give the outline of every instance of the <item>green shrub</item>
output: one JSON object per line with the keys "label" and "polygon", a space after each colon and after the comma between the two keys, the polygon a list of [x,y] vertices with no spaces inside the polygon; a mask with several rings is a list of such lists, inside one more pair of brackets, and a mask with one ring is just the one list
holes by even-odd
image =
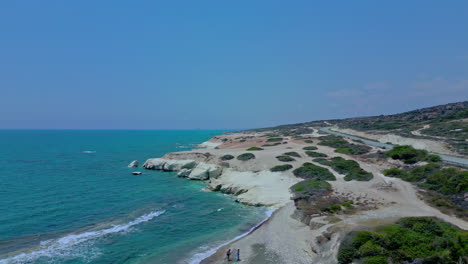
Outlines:
{"label": "green shrub", "polygon": [[280,161],[284,162],[288,162],[295,161],[295,159],[289,156],[282,155],[275,157]]}
{"label": "green shrub", "polygon": [[305,144],[306,143],[312,144],[314,142],[311,140],[304,140]]}
{"label": "green shrub", "polygon": [[406,176],[406,172],[400,169],[395,168],[391,168],[391,169],[384,170],[383,173],[386,176],[392,177],[403,178]]}
{"label": "green shrub", "polygon": [[364,258],[363,264],[384,264],[388,263],[387,261],[387,257],[385,256],[370,256],[372,257],[368,257]]}
{"label": "green shrub", "polygon": [[331,191],[331,185],[327,182],[322,180],[318,180],[308,179],[303,181],[302,181],[292,186],[291,189],[295,192],[302,192],[302,195],[307,194],[307,193],[313,195],[314,195],[321,191]]}
{"label": "green shrub", "polygon": [[337,172],[341,174],[345,174],[344,180],[348,181],[352,180],[363,181],[368,181],[373,178],[373,174],[362,169],[356,161],[352,160],[347,160],[340,157],[335,157],[329,160],[321,158],[314,159],[313,161],[317,162],[324,165],[329,166]]}
{"label": "green shrub", "polygon": [[252,159],[255,159],[255,155],[251,153],[244,153],[238,156],[237,157],[238,160],[245,161]]}
{"label": "green shrub", "polygon": [[275,142],[277,143],[267,144],[262,145],[262,147],[269,147],[274,146],[281,145],[281,142]]}
{"label": "green shrub", "polygon": [[380,255],[384,253],[384,249],[381,246],[374,244],[372,240],[368,240],[368,241],[359,247],[358,252],[361,257],[365,257],[372,256]]}
{"label": "green shrub", "polygon": [[335,176],[327,169],[322,167],[317,166],[311,163],[304,163],[302,167],[298,168],[293,171],[293,174],[298,177],[308,179],[318,179],[323,180],[332,181],[336,180]]}
{"label": "green shrub", "polygon": [[301,157],[299,153],[295,152],[287,152],[282,155],[284,155],[296,157]]}
{"label": "green shrub", "polygon": [[255,147],[251,147],[245,150],[250,151],[258,151],[263,150],[263,148]]}
{"label": "green shrub", "polygon": [[342,138],[342,137],[331,135],[325,137],[321,137],[322,141],[317,144],[331,147],[336,148],[335,152],[344,154],[359,155],[364,154],[370,151],[371,149],[369,146],[350,143]]}
{"label": "green shrub", "polygon": [[362,169],[357,169],[350,171],[344,178],[344,180],[349,181],[353,180],[360,181],[369,181],[373,178],[373,174]]}
{"label": "green shrub", "polygon": [[279,142],[283,141],[283,138],[277,137],[273,138],[271,138],[267,139],[267,142]]}
{"label": "green shrub", "polygon": [[347,264],[359,259],[363,259],[363,263],[373,264],[378,263],[415,263],[415,259],[423,263],[458,263],[459,260],[468,255],[468,232],[456,228],[442,221],[427,217],[412,217],[399,220],[396,224],[384,226],[378,229],[378,232],[355,232],[348,235],[340,246],[338,257],[338,263]]}
{"label": "green shrub", "polygon": [[306,146],[308,147],[304,147],[303,150],[317,150],[318,148],[314,146]]}
{"label": "green shrub", "polygon": [[341,204],[342,206],[346,207],[350,207],[355,203],[352,201],[347,201],[349,202],[345,202]]}
{"label": "green shrub", "polygon": [[286,164],[282,165],[278,165],[271,168],[270,171],[275,172],[281,171],[285,171],[293,168],[293,166],[289,164]]}
{"label": "green shrub", "polygon": [[235,157],[232,155],[227,154],[220,157],[220,159],[224,161],[229,160],[231,160]]}
{"label": "green shrub", "polygon": [[327,157],[327,155],[322,153],[311,151],[306,151],[305,153],[310,157]]}
{"label": "green shrub", "polygon": [[422,161],[426,159],[428,155],[428,152],[424,150],[420,150],[416,149],[411,146],[407,145],[398,145],[400,146],[396,146],[391,150],[386,153],[386,156],[396,160],[402,160],[404,163],[409,164],[413,164],[417,162]]}

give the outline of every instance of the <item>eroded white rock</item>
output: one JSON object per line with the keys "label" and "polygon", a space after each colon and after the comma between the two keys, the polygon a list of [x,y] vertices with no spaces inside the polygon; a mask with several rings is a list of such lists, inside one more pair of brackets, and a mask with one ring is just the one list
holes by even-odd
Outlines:
{"label": "eroded white rock", "polygon": [[134,167],[138,167],[139,163],[138,160],[135,160],[131,162],[128,166],[130,168]]}
{"label": "eroded white rock", "polygon": [[191,171],[191,172],[188,176],[189,179],[198,180],[207,180],[211,178],[217,178],[222,173],[222,169],[220,166],[212,164],[200,163]]}
{"label": "eroded white rock", "polygon": [[184,168],[180,170],[177,174],[178,177],[188,177],[191,172],[191,170]]}

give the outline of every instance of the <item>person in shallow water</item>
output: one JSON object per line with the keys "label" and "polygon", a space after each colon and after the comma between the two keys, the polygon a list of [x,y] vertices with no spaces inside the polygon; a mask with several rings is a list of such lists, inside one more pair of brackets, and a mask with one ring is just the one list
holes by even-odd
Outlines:
{"label": "person in shallow water", "polygon": [[231,249],[228,249],[227,253],[226,251],[226,257],[228,261],[230,261]]}
{"label": "person in shallow water", "polygon": [[240,249],[237,249],[236,254],[236,261],[240,261]]}

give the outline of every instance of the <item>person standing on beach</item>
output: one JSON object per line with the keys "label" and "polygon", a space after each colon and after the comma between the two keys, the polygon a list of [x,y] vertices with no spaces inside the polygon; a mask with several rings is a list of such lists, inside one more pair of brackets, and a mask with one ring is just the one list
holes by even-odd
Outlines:
{"label": "person standing on beach", "polygon": [[240,261],[240,249],[237,249],[236,256],[236,261]]}
{"label": "person standing on beach", "polygon": [[228,249],[228,251],[226,253],[227,260],[230,261],[231,249]]}

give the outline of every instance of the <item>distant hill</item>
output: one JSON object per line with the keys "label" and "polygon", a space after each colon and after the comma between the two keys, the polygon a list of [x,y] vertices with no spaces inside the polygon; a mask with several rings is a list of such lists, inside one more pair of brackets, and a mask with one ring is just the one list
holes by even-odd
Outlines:
{"label": "distant hill", "polygon": [[460,102],[424,108],[397,114],[329,120],[323,120],[294,124],[283,125],[270,128],[256,129],[256,131],[276,130],[282,136],[304,134],[308,132],[312,132],[312,127],[337,126],[341,128],[347,128],[370,133],[383,134],[391,133],[406,137],[421,138],[446,142],[455,151],[462,155],[468,155],[468,101]]}

